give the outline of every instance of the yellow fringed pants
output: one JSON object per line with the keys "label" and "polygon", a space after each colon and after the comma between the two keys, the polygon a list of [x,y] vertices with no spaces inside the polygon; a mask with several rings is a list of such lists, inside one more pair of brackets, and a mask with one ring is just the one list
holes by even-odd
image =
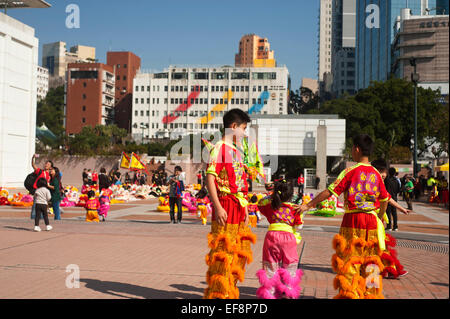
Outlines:
{"label": "yellow fringed pants", "polygon": [[376,229],[362,229],[350,227],[341,227],[339,234],[335,235],[332,243],[333,248],[336,252],[332,257],[332,269],[337,274],[334,280],[334,288],[338,290],[338,294],[333,298],[338,299],[384,299],[382,292],[382,274],[384,266],[380,258],[384,251],[379,248]]}
{"label": "yellow fringed pants", "polygon": [[245,273],[245,265],[252,262],[252,258],[251,243],[256,243],[256,236],[250,231],[249,226],[245,227],[243,222],[236,224],[227,224],[221,227],[216,221],[212,221],[211,231],[208,235],[208,245],[211,250],[206,256],[206,263],[209,267],[206,275],[206,279],[208,286],[205,290],[204,295],[204,299],[239,299],[239,291],[236,285],[238,280],[242,283]]}

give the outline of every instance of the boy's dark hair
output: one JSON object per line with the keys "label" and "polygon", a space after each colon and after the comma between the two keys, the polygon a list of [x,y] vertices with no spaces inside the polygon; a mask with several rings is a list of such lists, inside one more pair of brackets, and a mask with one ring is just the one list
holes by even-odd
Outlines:
{"label": "boy's dark hair", "polygon": [[179,166],[175,166],[174,170],[177,171],[178,171],[182,172],[182,168]]}
{"label": "boy's dark hair", "polygon": [[48,186],[47,185],[47,180],[43,178],[40,178],[36,183],[36,187],[39,188]]}
{"label": "boy's dark hair", "polygon": [[258,199],[257,195],[253,195],[251,198],[251,202],[254,203],[255,203],[259,200]]}
{"label": "boy's dark hair", "polygon": [[388,172],[387,168],[387,164],[385,160],[381,159],[377,159],[373,161],[372,160],[371,164],[379,173]]}
{"label": "boy's dark hair", "polygon": [[92,190],[88,191],[87,194],[88,198],[96,197],[95,196],[95,192]]}
{"label": "boy's dark hair", "polygon": [[223,124],[225,129],[231,127],[234,122],[238,125],[251,122],[249,115],[247,113],[240,109],[234,108],[236,109],[232,109],[225,113],[224,117],[223,118]]}
{"label": "boy's dark hair", "polygon": [[207,196],[208,192],[206,188],[204,187],[196,194],[196,198],[201,198],[201,199]]}
{"label": "boy's dark hair", "polygon": [[395,176],[397,172],[395,168],[394,167],[390,167],[392,168],[389,168],[388,173],[389,176]]}
{"label": "boy's dark hair", "polygon": [[100,173],[102,173],[106,174],[106,170],[103,166],[100,170]]}
{"label": "boy's dark hair", "polygon": [[280,181],[275,181],[274,184],[274,190],[272,196],[271,195],[272,200],[271,205],[274,210],[276,210],[280,208],[282,203],[285,202],[290,201],[293,195],[293,188],[292,183],[288,182],[287,183],[285,179]]}
{"label": "boy's dark hair", "polygon": [[356,147],[360,148],[361,151],[363,156],[370,156],[372,153],[374,147],[374,143],[372,139],[369,135],[365,134],[361,134],[354,137],[353,141],[353,145]]}

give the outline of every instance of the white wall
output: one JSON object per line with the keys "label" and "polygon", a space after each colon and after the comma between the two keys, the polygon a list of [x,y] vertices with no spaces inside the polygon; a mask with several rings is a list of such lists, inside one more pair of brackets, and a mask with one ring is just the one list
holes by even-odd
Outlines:
{"label": "white wall", "polygon": [[35,151],[36,110],[37,88],[38,40],[34,35],[34,29],[0,12],[0,187],[23,187],[25,176],[32,171],[31,158]]}
{"label": "white wall", "polygon": [[252,121],[251,127],[256,129],[255,133],[258,143],[258,148],[261,155],[298,156],[316,156],[317,146],[317,128],[319,121],[323,121],[327,127],[327,156],[341,156],[345,146],[345,127],[346,123],[345,119],[329,118],[323,118],[305,117],[293,115],[281,115],[277,118],[261,115],[251,117]]}

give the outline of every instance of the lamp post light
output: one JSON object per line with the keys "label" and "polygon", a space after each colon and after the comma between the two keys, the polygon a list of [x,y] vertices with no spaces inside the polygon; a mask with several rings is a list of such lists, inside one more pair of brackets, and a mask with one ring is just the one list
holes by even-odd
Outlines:
{"label": "lamp post light", "polygon": [[412,74],[411,75],[411,79],[414,85],[414,148],[413,153],[414,151],[413,158],[413,172],[414,178],[416,178],[418,173],[417,166],[417,88],[420,77],[418,73],[417,72],[417,59],[413,57],[410,60],[410,65],[413,66],[414,70]]}

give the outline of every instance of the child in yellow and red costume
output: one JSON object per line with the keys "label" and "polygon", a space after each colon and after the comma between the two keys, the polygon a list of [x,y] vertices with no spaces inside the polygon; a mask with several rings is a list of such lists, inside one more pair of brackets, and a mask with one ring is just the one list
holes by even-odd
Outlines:
{"label": "child in yellow and red costume", "polygon": [[261,220],[261,216],[259,212],[258,205],[258,199],[257,195],[253,195],[250,200],[250,202],[248,206],[249,220],[251,227],[255,228],[257,227],[257,223]]}
{"label": "child in yellow and red costume", "polygon": [[95,197],[95,192],[91,190],[87,192],[88,199],[85,204],[86,214],[86,221],[89,222],[99,222],[98,208],[99,209],[100,208],[100,204],[99,200]]}
{"label": "child in yellow and red costume", "polygon": [[207,221],[207,205],[209,201],[207,197],[207,191],[204,187],[197,193],[196,197],[197,207],[198,216],[201,220],[203,225],[206,225]]}
{"label": "child in yellow and red costume", "polygon": [[334,280],[334,288],[338,290],[337,299],[382,299],[382,278],[381,273],[385,268],[380,258],[386,249],[384,227],[381,219],[385,212],[390,196],[386,190],[382,179],[378,171],[370,165],[369,158],[374,146],[372,139],[367,135],[358,135],[353,139],[352,156],[357,164],[344,170],[338,177],[335,182],[317,196],[309,204],[300,206],[299,211],[303,212],[314,207],[319,203],[333,194],[339,197],[341,193],[345,193],[345,211],[339,233],[333,239],[333,247],[336,252],[332,257],[332,268],[337,274]]}
{"label": "child in yellow and red costume", "polygon": [[225,114],[223,120],[225,131],[224,137],[211,149],[206,181],[208,193],[213,206],[211,221],[211,231],[208,235],[208,244],[210,251],[206,256],[206,262],[208,269],[206,276],[207,287],[204,292],[204,299],[239,299],[239,291],[236,285],[238,280],[242,283],[245,273],[245,265],[252,261],[251,243],[256,243],[256,237],[248,226],[248,216],[246,196],[248,192],[247,179],[241,153],[237,147],[245,134],[246,127],[250,120],[248,114],[239,109],[232,109]]}
{"label": "child in yellow and red costume", "polygon": [[268,231],[265,237],[263,249],[263,268],[257,272],[257,276],[260,282],[261,286],[256,293],[257,297],[261,299],[278,299],[283,298],[294,299],[298,299],[301,290],[300,283],[303,273],[298,267],[299,258],[297,252],[297,246],[301,239],[298,229],[302,227],[303,223],[301,214],[296,213],[294,205],[290,203],[293,193],[293,186],[284,180],[279,182],[275,182],[273,195],[263,198],[258,205],[261,212],[267,219],[270,224]]}

